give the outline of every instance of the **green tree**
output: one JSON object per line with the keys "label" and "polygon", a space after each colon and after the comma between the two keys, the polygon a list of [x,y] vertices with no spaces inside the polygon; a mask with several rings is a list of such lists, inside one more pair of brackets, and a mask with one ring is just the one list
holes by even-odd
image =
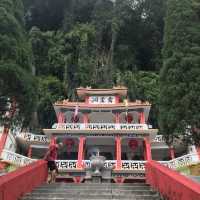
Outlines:
{"label": "green tree", "polygon": [[[151,85],[150,80],[155,81],[156,79],[151,71],[159,70],[161,61],[161,51],[163,32],[163,20],[165,12],[165,0],[115,0],[117,1],[109,0],[59,0],[54,2],[50,0],[46,0],[42,1],[38,0],[24,0],[26,11],[25,19],[27,27],[29,29],[29,40],[32,47],[33,57],[31,64],[32,70],[38,78],[45,79],[50,76],[60,81],[59,83],[65,85],[64,93],[59,97],[66,96],[64,98],[75,99],[75,88],[81,86],[91,86],[97,88],[111,88],[115,82],[115,78],[119,73],[131,91],[130,95],[133,100],[136,93],[138,99],[148,99],[147,94],[154,86]],[[48,98],[46,91],[40,93],[38,101],[38,106],[42,104],[44,98]],[[132,80],[133,76],[141,86]],[[39,87],[42,92],[44,87]],[[45,111],[39,108],[39,111],[43,112]],[[150,71],[146,75],[146,71]],[[150,88],[148,92],[146,88]]]}
{"label": "green tree", "polygon": [[31,118],[31,114],[35,106],[36,100],[36,91],[35,93],[36,84],[35,80],[33,78],[30,73],[23,69],[18,65],[11,62],[0,62],[0,95],[1,97],[14,98],[17,103],[19,112],[18,115],[19,120],[23,121],[25,126],[28,125],[29,121]]}
{"label": "green tree", "polygon": [[67,75],[66,79],[67,79],[68,84],[69,83],[67,88],[68,90],[68,97],[71,99],[75,99],[75,88],[80,86],[81,85],[86,86],[87,83],[90,82],[92,83],[91,76],[87,76],[90,74],[92,75],[93,69],[92,62],[94,65],[93,60],[94,56],[96,55],[94,51],[95,51],[94,45],[95,31],[93,25],[89,24],[78,24],[68,33],[66,33],[65,38],[65,50],[66,66],[65,72]]}
{"label": "green tree", "polygon": [[23,15],[23,3],[19,0],[2,0],[0,3],[0,59],[0,96],[5,96],[6,98],[15,99],[18,105],[19,111],[19,116],[21,120],[25,122],[25,118],[30,120],[30,114],[35,103],[35,88],[36,88],[33,77],[31,75],[31,54],[30,47],[27,42],[27,38],[24,30]]}
{"label": "green tree", "polygon": [[194,0],[169,0],[167,6],[167,15],[165,25],[165,33],[163,54],[164,58],[163,62],[163,66],[160,73],[160,84],[161,88],[160,99],[160,126],[162,134],[165,134],[169,144],[173,143],[173,138],[180,134],[184,135],[188,128],[196,143],[199,143],[200,131],[199,133],[200,123],[200,115],[198,110],[200,109],[200,78],[200,70],[199,66],[200,60],[200,46],[199,48],[200,40],[200,19],[197,10],[195,6],[198,1]]}
{"label": "green tree", "polygon": [[37,26],[40,30],[45,31],[51,30],[50,31],[59,29],[62,25],[62,23],[64,16],[64,10],[69,0],[59,0],[55,1],[49,0],[42,0],[44,1],[38,0],[23,0],[26,10],[25,18],[26,20],[26,27],[30,30],[33,26]]}
{"label": "green tree", "polygon": [[118,20],[119,28],[117,40],[115,50],[115,63],[120,70],[134,70],[135,68],[139,70],[157,71],[160,69],[162,61],[161,54],[161,50],[163,42],[163,37],[164,19],[166,6],[164,5],[166,4],[164,0],[141,0],[137,1],[123,0],[125,1],[120,0],[116,1]]}
{"label": "green tree", "polygon": [[149,118],[149,123],[153,125],[154,127],[158,127],[158,122],[157,118],[158,112],[158,108],[159,88],[159,75],[154,72],[149,72],[141,71],[137,72],[137,71],[132,72],[130,71],[126,71],[125,73],[119,72],[117,73],[116,78],[116,84],[119,85],[124,85],[129,89],[128,91],[128,95],[131,101],[140,100],[145,101],[149,101],[152,105],[152,106]]}
{"label": "green tree", "polygon": [[53,122],[56,122],[56,116],[53,107],[53,103],[54,103],[58,100],[60,100],[64,98],[63,93],[64,95],[64,88],[62,82],[56,78],[51,76],[45,77],[47,76],[38,78],[39,86],[39,101],[37,109],[38,109],[39,123],[41,128],[49,128],[51,127]]}

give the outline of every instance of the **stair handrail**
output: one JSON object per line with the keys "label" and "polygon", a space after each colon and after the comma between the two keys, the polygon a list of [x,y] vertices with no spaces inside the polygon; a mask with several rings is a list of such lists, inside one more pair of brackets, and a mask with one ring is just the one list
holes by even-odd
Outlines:
{"label": "stair handrail", "polygon": [[168,161],[157,161],[160,163],[172,169],[176,169],[187,166],[199,163],[200,162],[199,157],[197,153],[189,153],[191,154],[187,154],[176,158]]}
{"label": "stair handrail", "polygon": [[43,183],[44,183],[47,177],[48,173],[46,161],[40,160],[37,161],[32,163],[26,166],[20,168],[14,171],[1,176],[0,181],[0,199],[3,200],[16,200],[20,199],[23,195],[32,191],[35,187],[39,186]]}
{"label": "stair handrail", "polygon": [[200,184],[179,173],[178,172],[167,167],[163,165],[156,161],[148,161],[146,164],[146,172],[145,170],[146,176],[146,182],[151,185],[154,189],[160,192],[161,196],[168,200],[200,200]]}
{"label": "stair handrail", "polygon": [[17,134],[16,132],[16,137],[20,138],[28,142],[35,142],[47,144],[50,142],[48,137],[45,135],[39,135],[29,132],[18,132]]}
{"label": "stair handrail", "polygon": [[[186,166],[198,163],[199,161],[200,163],[199,157],[197,153],[189,153],[191,154],[187,154],[180,157],[178,157],[174,159],[168,161],[168,167],[173,169],[177,169],[177,168]],[[179,165],[180,163],[180,167]]]}
{"label": "stair handrail", "polygon": [[4,149],[2,152],[1,156],[0,157],[2,160],[18,166],[24,166],[29,164],[37,160],[38,159],[32,159],[28,157],[24,156],[20,154],[18,154],[14,152]]}

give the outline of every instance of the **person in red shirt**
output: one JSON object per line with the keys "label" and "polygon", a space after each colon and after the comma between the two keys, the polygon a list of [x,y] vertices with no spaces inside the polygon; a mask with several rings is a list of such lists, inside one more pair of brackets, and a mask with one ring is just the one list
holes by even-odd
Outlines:
{"label": "person in red shirt", "polygon": [[58,148],[62,147],[64,145],[61,143],[57,144],[59,145],[55,144],[50,145],[48,150],[46,154],[45,155],[44,159],[49,163],[47,163],[48,165],[48,171],[50,171],[50,179],[47,180],[48,183],[52,183],[55,182],[57,173],[58,173],[58,168],[57,168],[55,160],[57,159],[57,154]]}

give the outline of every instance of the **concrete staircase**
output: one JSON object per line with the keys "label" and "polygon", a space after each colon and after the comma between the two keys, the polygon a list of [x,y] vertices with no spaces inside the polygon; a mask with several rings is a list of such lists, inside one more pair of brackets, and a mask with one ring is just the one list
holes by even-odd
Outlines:
{"label": "concrete staircase", "polygon": [[45,184],[37,188],[29,194],[22,198],[24,200],[111,200],[109,199],[116,200],[121,200],[119,199],[126,200],[160,200],[159,196],[156,192],[152,191],[148,185],[144,183],[136,183],[118,184],[110,183],[112,184],[106,183],[83,183],[79,184],[69,183],[56,183],[52,184]]}

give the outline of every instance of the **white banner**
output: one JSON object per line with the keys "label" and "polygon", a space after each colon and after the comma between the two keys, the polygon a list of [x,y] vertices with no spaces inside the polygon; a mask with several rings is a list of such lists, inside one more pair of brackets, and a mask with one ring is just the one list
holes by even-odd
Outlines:
{"label": "white banner", "polygon": [[148,128],[147,124],[125,124],[107,123],[90,123],[86,124],[82,123],[58,123],[53,125],[53,128],[57,129],[72,130],[148,130]]}

